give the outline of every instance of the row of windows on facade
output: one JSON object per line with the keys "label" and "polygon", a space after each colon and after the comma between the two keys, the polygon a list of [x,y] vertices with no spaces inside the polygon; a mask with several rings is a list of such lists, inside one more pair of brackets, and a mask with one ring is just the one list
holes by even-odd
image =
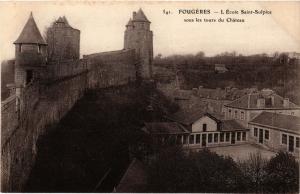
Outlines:
{"label": "row of windows on facade", "polygon": [[[236,109],[234,112],[234,114],[233,114],[231,109],[228,109],[228,113],[231,118],[239,119],[238,118],[238,112]],[[240,111],[240,120],[244,120],[245,119],[245,115],[244,111]]]}
{"label": "row of windows on facade", "polygon": [[[296,137],[291,135],[289,135],[289,141],[291,141],[295,142],[295,147],[298,148],[300,147],[300,137]],[[281,144],[286,145],[288,144],[288,135],[286,134],[281,134]],[[296,142],[295,140],[296,138]]]}
{"label": "row of windows on facade", "polygon": [[[254,137],[258,137],[258,130],[260,130],[264,133],[263,134],[265,140],[270,140],[270,131],[266,129],[262,129],[254,128],[254,133]],[[291,137],[292,139],[291,141],[295,142],[295,147],[298,148],[300,147],[300,137],[294,137],[296,136],[289,135],[290,139]],[[286,145],[287,145],[288,141],[288,135],[286,134],[281,134],[281,144]],[[296,138],[296,142],[295,140]]]}
{"label": "row of windows on facade", "polygon": [[[201,143],[201,139],[206,142],[209,143],[223,143],[230,142],[230,138],[230,134],[234,134],[231,137],[232,138],[233,138],[237,141],[246,141],[246,132],[222,132],[220,133],[203,133],[199,134],[183,135],[177,135],[175,140],[174,138],[174,142],[175,141],[179,144],[199,144]],[[164,142],[164,141],[169,138],[161,138],[161,141]],[[201,137],[202,135],[202,139]]]}
{"label": "row of windows on facade", "polygon": [[[263,129],[259,129],[262,130],[264,135],[264,139],[269,140],[269,132],[270,134],[269,130],[265,129],[266,130]],[[258,128],[254,128],[254,137],[258,137]]]}

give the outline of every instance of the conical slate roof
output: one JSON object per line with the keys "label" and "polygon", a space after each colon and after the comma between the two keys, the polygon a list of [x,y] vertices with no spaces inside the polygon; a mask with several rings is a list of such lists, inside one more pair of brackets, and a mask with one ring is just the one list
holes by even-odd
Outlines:
{"label": "conical slate roof", "polygon": [[134,15],[133,20],[134,21],[149,22],[150,22],[145,15],[141,8],[140,8],[136,14]]}
{"label": "conical slate roof", "polygon": [[126,26],[133,26],[133,23],[131,17]]}
{"label": "conical slate roof", "polygon": [[45,45],[47,44],[41,35],[40,31],[39,30],[33,17],[32,13],[31,13],[29,18],[22,31],[18,38],[14,43],[15,44],[41,44]]}

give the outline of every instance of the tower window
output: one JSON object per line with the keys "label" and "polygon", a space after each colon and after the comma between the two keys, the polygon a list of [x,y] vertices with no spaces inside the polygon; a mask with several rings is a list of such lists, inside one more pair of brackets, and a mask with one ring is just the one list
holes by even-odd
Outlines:
{"label": "tower window", "polygon": [[26,84],[29,84],[33,79],[33,70],[27,70],[26,73]]}
{"label": "tower window", "polygon": [[38,45],[38,53],[41,53],[41,45]]}

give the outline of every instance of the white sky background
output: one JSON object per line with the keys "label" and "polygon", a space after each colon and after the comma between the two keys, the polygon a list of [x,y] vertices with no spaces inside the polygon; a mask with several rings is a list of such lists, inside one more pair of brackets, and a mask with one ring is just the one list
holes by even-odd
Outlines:
{"label": "white sky background", "polygon": [[[105,2],[89,3],[77,2],[26,2],[10,3],[0,2],[0,61],[3,59],[9,59],[14,57],[14,47],[13,43],[18,37],[28,18],[31,10],[42,35],[46,26],[49,26],[52,21],[60,16],[66,16],[71,26],[81,31],[81,54],[88,54],[106,51],[118,50],[123,48],[123,42],[125,26],[133,12],[141,8],[151,22],[151,28],[154,34],[154,55],[160,53],[164,56],[174,54],[194,54],[202,50],[208,56],[214,55],[226,51],[235,51],[246,55],[260,53],[272,53],[276,51],[283,52],[300,52],[300,2],[250,2],[246,3],[236,2],[117,2],[113,3]],[[217,14],[205,15],[178,15],[178,9],[191,9],[195,8],[204,9],[211,9],[211,12],[223,9],[246,9],[250,10],[255,9],[270,9],[273,13],[267,16],[246,15],[232,16],[236,18],[243,18],[247,21],[243,23],[184,23],[183,18],[218,18]],[[163,9],[168,9],[172,11],[173,15],[163,15]]]}

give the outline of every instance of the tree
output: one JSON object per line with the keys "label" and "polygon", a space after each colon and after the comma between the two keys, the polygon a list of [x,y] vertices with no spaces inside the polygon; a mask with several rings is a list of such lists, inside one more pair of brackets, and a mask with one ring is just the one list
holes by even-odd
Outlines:
{"label": "tree", "polygon": [[214,152],[210,152],[207,148],[195,154],[194,153],[193,158],[198,172],[197,182],[197,192],[234,192],[243,191],[244,187],[242,174],[238,166],[231,157],[225,157],[218,155]]}
{"label": "tree", "polygon": [[148,174],[149,192],[195,192],[197,172],[193,164],[184,153],[180,146],[171,146],[169,147],[163,147],[156,155],[156,157],[149,167]]}
{"label": "tree", "polygon": [[294,156],[289,153],[285,152],[280,152],[268,162],[265,168],[266,172],[266,177],[264,185],[266,190],[270,192],[284,192],[282,193],[291,192],[295,192],[299,191],[299,163],[296,161]]}

